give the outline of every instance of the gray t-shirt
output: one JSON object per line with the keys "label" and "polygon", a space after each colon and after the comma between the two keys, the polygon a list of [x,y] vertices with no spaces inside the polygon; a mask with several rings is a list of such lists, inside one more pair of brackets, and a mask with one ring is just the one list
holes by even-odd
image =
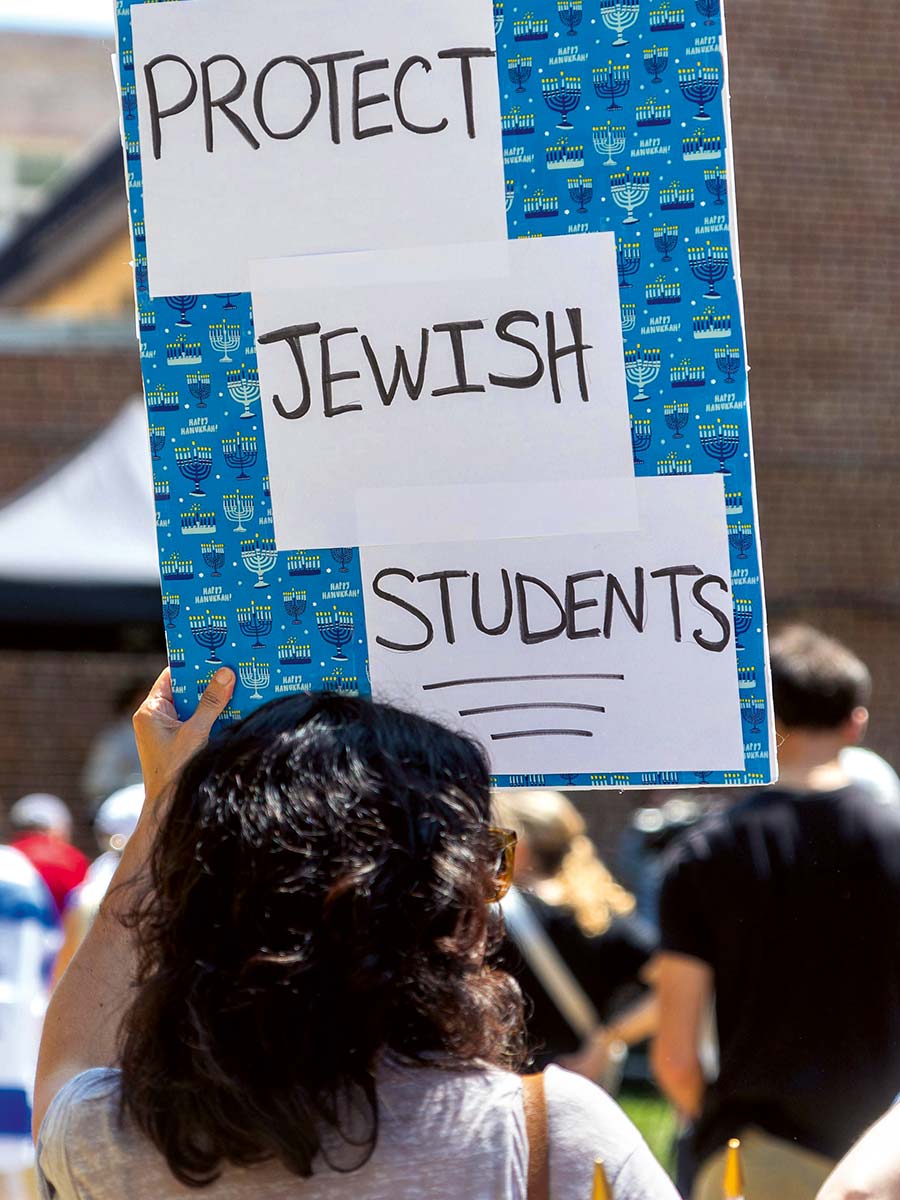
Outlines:
{"label": "gray t-shirt", "polygon": [[[91,1070],[70,1081],[55,1098],[44,1121],[37,1149],[42,1200],[165,1200],[189,1197],[211,1200],[461,1200],[526,1200],[528,1151],[520,1079],[494,1068],[468,1073],[386,1066],[378,1076],[379,1132],[375,1152],[364,1166],[348,1175],[318,1164],[311,1179],[300,1179],[275,1162],[248,1169],[227,1167],[218,1181],[202,1191],[185,1188],[172,1177],[162,1156],[138,1130],[119,1124],[119,1082],[116,1070]],[[673,1187],[632,1124],[606,1094],[582,1078],[553,1066],[545,1074],[549,1125],[551,1200],[589,1200],[595,1159],[602,1157],[616,1200],[678,1200]]]}

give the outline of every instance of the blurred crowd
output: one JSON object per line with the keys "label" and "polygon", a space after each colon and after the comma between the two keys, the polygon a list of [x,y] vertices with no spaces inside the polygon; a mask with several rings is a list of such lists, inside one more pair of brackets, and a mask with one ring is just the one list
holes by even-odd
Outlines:
{"label": "blurred crowd", "polygon": [[[496,962],[517,979],[525,998],[531,1069],[559,1064],[617,1094],[623,1083],[664,1094],[678,1118],[668,1167],[682,1196],[710,1200],[725,1196],[728,1141],[739,1137],[747,1200],[813,1200],[824,1186],[829,1200],[858,1194],[826,1181],[864,1131],[889,1110],[900,1089],[900,780],[889,764],[861,746],[868,722],[869,670],[850,650],[811,628],[794,626],[772,639],[772,663],[780,777],[778,784],[752,792],[676,794],[659,806],[635,809],[611,868],[602,861],[574,802],[558,791],[496,791],[493,820],[518,836],[511,888],[501,901],[506,933]],[[8,1200],[32,1195],[31,1092],[42,1021],[49,997],[93,921],[145,801],[130,722],[123,715],[94,748],[86,775],[94,795],[104,794],[92,820],[99,854],[91,862],[72,845],[72,816],[60,797],[39,793],[18,799],[8,814],[15,836],[0,852],[0,1171]],[[856,1176],[867,1161],[865,1143],[850,1161]]]}

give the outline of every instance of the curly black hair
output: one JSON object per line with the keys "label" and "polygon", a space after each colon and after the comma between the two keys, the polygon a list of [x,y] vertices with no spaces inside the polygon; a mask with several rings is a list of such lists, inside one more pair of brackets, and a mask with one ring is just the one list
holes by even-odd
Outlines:
{"label": "curly black hair", "polygon": [[[275,700],[223,734],[187,763],[157,835],[145,891],[130,918],[140,955],[134,998],[121,1026],[122,1110],[153,1141],[180,1182],[198,1187],[216,1180],[225,1162],[246,1167],[276,1158],[295,1175],[308,1176],[328,1128],[357,1149],[355,1168],[367,1161],[377,1141],[378,1111],[373,1072],[385,1051],[409,1063],[446,1066],[519,1065],[523,1045],[521,995],[513,979],[485,963],[500,934],[500,916],[486,903],[497,886],[489,823],[489,773],[481,748],[431,721],[362,699],[327,693]],[[367,1135],[346,1129],[344,1114],[363,1106]]]}

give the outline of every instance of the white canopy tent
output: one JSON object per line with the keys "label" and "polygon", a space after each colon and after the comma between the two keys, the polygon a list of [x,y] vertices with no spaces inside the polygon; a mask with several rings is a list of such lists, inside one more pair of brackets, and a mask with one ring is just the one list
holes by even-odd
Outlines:
{"label": "white canopy tent", "polygon": [[0,508],[0,627],[6,627],[1,640],[10,645],[10,627],[31,627],[30,643],[41,642],[36,629],[43,628],[53,643],[52,629],[70,626],[92,627],[160,622],[159,588],[152,478],[143,403],[136,399],[129,401],[116,418],[79,453]]}

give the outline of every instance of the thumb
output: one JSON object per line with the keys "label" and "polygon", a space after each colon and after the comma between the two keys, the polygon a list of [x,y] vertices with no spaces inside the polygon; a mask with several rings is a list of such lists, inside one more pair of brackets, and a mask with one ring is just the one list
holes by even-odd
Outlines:
{"label": "thumb", "polygon": [[217,670],[200,699],[197,709],[187,723],[193,735],[200,739],[205,739],[209,734],[215,722],[227,706],[232,697],[236,680],[234,672],[229,667],[222,667]]}

